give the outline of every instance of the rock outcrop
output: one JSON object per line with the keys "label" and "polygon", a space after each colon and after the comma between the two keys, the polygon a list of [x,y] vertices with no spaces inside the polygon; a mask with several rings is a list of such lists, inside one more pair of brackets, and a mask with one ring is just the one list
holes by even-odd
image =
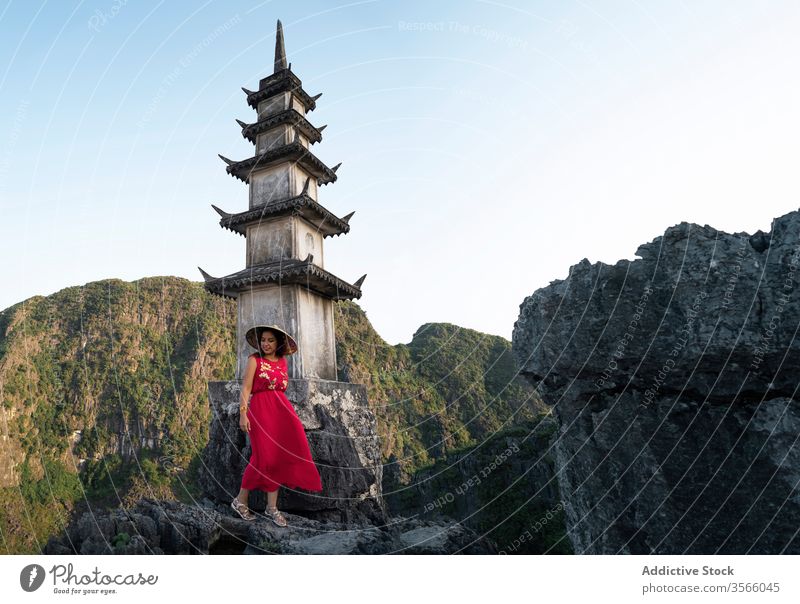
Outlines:
{"label": "rock outcrop", "polygon": [[569,535],[576,553],[693,554],[759,554],[800,553],[800,409],[797,394],[800,359],[800,211],[775,219],[770,233],[730,233],[683,222],[637,250],[638,260],[621,260],[613,266],[584,260],[571,268],[567,279],[537,290],[523,302],[513,335],[513,351],[522,372],[554,408],[560,425],[556,446],[556,461]]}
{"label": "rock outcrop", "polygon": [[425,521],[396,516],[386,524],[322,522],[285,512],[289,526],[280,528],[260,514],[255,521],[245,521],[232,514],[230,509],[206,499],[201,505],[186,505],[178,502],[142,499],[132,509],[95,512],[87,512],[60,537],[51,537],[42,553],[52,555],[85,554],[91,555],[106,554],[457,554],[497,554],[494,544],[457,523]]}

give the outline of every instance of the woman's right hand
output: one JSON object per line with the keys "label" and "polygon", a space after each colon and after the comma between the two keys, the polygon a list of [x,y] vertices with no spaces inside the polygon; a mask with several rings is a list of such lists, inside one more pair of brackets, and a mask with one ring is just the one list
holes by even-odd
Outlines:
{"label": "woman's right hand", "polygon": [[242,413],[240,410],[240,420],[239,424],[241,429],[246,432],[249,432],[250,428],[250,424],[248,416],[246,411]]}

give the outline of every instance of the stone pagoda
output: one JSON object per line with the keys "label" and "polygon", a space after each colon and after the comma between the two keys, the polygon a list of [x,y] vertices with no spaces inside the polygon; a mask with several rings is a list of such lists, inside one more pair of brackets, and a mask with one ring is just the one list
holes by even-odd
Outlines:
{"label": "stone pagoda", "polygon": [[[255,156],[237,162],[223,158],[229,174],[249,184],[249,209],[231,214],[216,207],[221,226],[246,237],[246,269],[217,279],[202,271],[207,291],[238,300],[236,381],[208,382],[212,415],[208,444],[203,454],[204,471],[199,478],[206,496],[226,511],[239,490],[242,474],[250,455],[249,437],[239,428],[238,404],[247,356],[254,351],[245,340],[245,332],[255,324],[277,324],[296,338],[299,352],[287,357],[290,378],[286,393],[304,426],[313,457],[322,478],[323,492],[311,494],[296,489],[280,488],[278,505],[285,511],[313,518],[362,523],[386,523],[386,507],[381,493],[382,461],[375,417],[369,407],[365,385],[337,381],[333,301],[360,298],[365,274],[352,285],[323,269],[323,238],[348,232],[351,213],[340,219],[318,203],[319,186],[336,181],[336,167],[330,169],[308,149],[321,139],[322,128],[313,126],[305,116],[315,108],[318,96],[309,96],[286,60],[282,26],[278,20],[273,74],[261,79],[257,92],[244,89],[248,104],[258,112],[255,123],[239,122],[244,137],[255,145]],[[264,493],[253,491],[248,501],[252,510],[265,509]]]}
{"label": "stone pagoda", "polygon": [[244,89],[248,103],[257,113],[257,121],[250,124],[237,120],[242,129],[242,136],[255,145],[255,155],[239,162],[220,156],[227,165],[227,173],[249,184],[249,207],[245,212],[229,213],[212,206],[221,217],[219,225],[246,237],[246,269],[215,279],[201,269],[207,291],[238,300],[238,350],[237,377],[242,378],[247,356],[254,351],[243,338],[246,331],[255,324],[277,324],[296,338],[299,352],[287,358],[290,377],[337,380],[333,301],[360,298],[365,274],[352,285],[324,269],[323,238],[349,232],[349,221],[354,212],[340,218],[318,203],[319,186],[336,181],[337,166],[330,168],[310,151],[311,145],[320,141],[325,126],[317,128],[305,118],[315,107],[320,94],[312,97],[302,87],[302,83],[287,64],[282,27],[278,20],[275,50],[274,73],[260,80],[258,91]]}

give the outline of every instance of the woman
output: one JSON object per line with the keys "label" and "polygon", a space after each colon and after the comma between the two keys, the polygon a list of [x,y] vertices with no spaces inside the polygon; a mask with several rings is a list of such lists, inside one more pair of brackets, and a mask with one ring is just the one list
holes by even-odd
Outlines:
{"label": "woman", "polygon": [[254,520],[255,516],[248,508],[249,491],[254,489],[267,491],[267,516],[278,526],[287,526],[286,518],[277,509],[278,487],[299,488],[317,492],[322,490],[321,479],[312,459],[304,428],[291,403],[284,393],[288,384],[288,370],[285,356],[297,352],[297,345],[294,339],[275,325],[267,326],[259,325],[247,330],[246,340],[257,351],[248,357],[241,393],[240,412],[240,428],[249,433],[252,451],[250,461],[243,474],[240,492],[230,505],[244,520]]}

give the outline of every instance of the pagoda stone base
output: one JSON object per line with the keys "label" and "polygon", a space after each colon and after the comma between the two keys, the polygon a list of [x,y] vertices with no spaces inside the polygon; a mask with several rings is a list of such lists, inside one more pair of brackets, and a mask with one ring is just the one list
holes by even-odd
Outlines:
{"label": "pagoda stone base", "polygon": [[[313,519],[362,524],[379,524],[386,521],[387,513],[381,490],[382,464],[374,414],[369,407],[365,385],[314,379],[290,379],[286,392],[305,428],[313,458],[321,475],[323,492],[317,493],[279,488],[278,508]],[[203,456],[204,469],[201,478],[202,489],[212,501],[228,504],[240,490],[242,474],[249,461],[251,452],[249,436],[239,428],[240,381],[208,382],[212,416],[208,444]],[[266,493],[252,490],[249,497],[249,507],[258,512],[266,508]]]}

